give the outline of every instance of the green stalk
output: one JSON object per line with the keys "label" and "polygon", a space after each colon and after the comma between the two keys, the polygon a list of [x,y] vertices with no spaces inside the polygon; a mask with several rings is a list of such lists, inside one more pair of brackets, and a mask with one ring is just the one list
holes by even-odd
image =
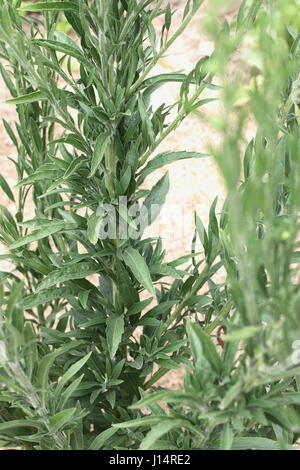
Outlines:
{"label": "green stalk", "polygon": [[108,190],[110,196],[113,200],[114,194],[113,176],[115,176],[116,170],[116,164],[117,162],[113,143],[111,143],[108,147],[108,148],[105,155],[105,164],[106,168],[105,179],[106,186]]}
{"label": "green stalk", "polygon": [[166,43],[160,50],[156,56],[154,57],[136,82],[131,86],[129,90],[129,94],[133,94],[139,87],[143,81],[157,63],[158,61],[165,53],[169,48],[183,32],[201,6],[204,0],[200,0],[200,2],[195,4],[192,9],[187,15],[181,25]]}
{"label": "green stalk", "polygon": [[217,326],[218,326],[222,323],[224,318],[227,316],[231,309],[234,305],[234,303],[232,300],[228,300],[215,320],[209,325],[205,328],[205,330],[207,334],[211,334]]}
{"label": "green stalk", "polygon": [[153,376],[144,384],[143,389],[146,390],[150,388],[162,377],[168,372],[169,372],[169,369],[161,368],[153,374]]}

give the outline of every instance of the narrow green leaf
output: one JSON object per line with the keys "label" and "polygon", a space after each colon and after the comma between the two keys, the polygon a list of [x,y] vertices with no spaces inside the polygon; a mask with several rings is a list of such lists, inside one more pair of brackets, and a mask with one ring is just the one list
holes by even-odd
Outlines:
{"label": "narrow green leaf", "polygon": [[41,390],[43,401],[45,400],[50,369],[54,362],[57,357],[75,348],[83,343],[82,339],[78,341],[74,340],[73,339],[70,343],[66,344],[53,352],[50,353],[43,357],[39,365],[36,376],[36,383],[37,387]]}
{"label": "narrow green leaf", "polygon": [[169,2],[165,10],[165,26],[168,31],[170,29],[172,16],[171,11],[171,7]]}
{"label": "narrow green leaf", "polygon": [[131,428],[143,426],[147,426],[151,425],[156,424],[162,421],[162,420],[169,419],[162,415],[158,416],[153,415],[151,416],[147,416],[142,418],[132,419],[132,420],[120,423],[113,424],[114,428],[119,429],[126,428]]}
{"label": "narrow green leaf", "polygon": [[155,291],[153,286],[149,269],[144,259],[136,249],[130,247],[122,253],[122,257],[125,263],[130,269],[135,277],[145,288],[151,295],[155,296]]}
{"label": "narrow green leaf", "polygon": [[76,134],[69,134],[65,136],[54,140],[50,142],[52,144],[57,143],[61,143],[68,144],[81,151],[85,153],[87,152],[86,146],[83,138],[79,138]]}
{"label": "narrow green leaf", "polygon": [[78,388],[84,376],[84,374],[83,374],[70,383],[68,387],[62,392],[58,401],[57,409],[64,409],[65,406],[69,399],[72,395]]}
{"label": "narrow green leaf", "polygon": [[87,231],[88,237],[90,241],[93,245],[96,245],[98,241],[99,235],[99,231],[101,223],[103,219],[103,216],[100,216],[95,213],[88,218],[87,223]]}
{"label": "narrow green leaf", "polygon": [[87,354],[82,358],[71,366],[65,373],[61,378],[59,382],[55,392],[56,396],[58,396],[65,385],[85,364],[91,356],[92,352],[91,352]]}
{"label": "narrow green leaf", "polygon": [[5,101],[6,103],[11,104],[17,104],[15,105],[21,104],[25,104],[32,103],[47,99],[44,93],[40,91],[37,91],[27,94],[11,99]]}
{"label": "narrow green leaf", "polygon": [[141,171],[138,180],[139,186],[144,180],[151,172],[171,163],[180,160],[184,159],[197,158],[201,158],[209,156],[209,154],[194,152],[167,152],[160,154],[155,157],[151,160],[148,163]]}
{"label": "narrow green leaf", "polygon": [[7,134],[10,138],[15,147],[18,149],[18,142],[16,137],[12,128],[9,124],[4,118],[3,120],[3,124]]}
{"label": "narrow green leaf", "polygon": [[225,395],[220,404],[220,409],[224,410],[225,409],[237,398],[241,391],[242,384],[239,380],[229,388],[225,394]]}
{"label": "narrow green leaf", "polygon": [[194,217],[195,215],[195,223],[197,233],[204,248],[206,252],[207,248],[208,239],[206,231],[201,219],[200,218],[196,212],[195,211]]}
{"label": "narrow green leaf", "polygon": [[196,256],[197,256],[202,253],[198,252],[196,253],[192,253],[185,255],[170,262],[168,262],[168,265],[174,267],[180,266],[181,265],[185,263]]}
{"label": "narrow green leaf", "polygon": [[150,305],[152,301],[152,297],[142,301],[134,302],[128,310],[127,314],[130,315],[135,315],[143,311],[146,307]]}
{"label": "narrow green leaf", "polygon": [[254,326],[249,326],[238,329],[231,332],[225,335],[224,336],[224,340],[228,342],[239,341],[248,339],[252,337],[262,330],[262,326],[256,326],[252,325]]}
{"label": "narrow green leaf", "polygon": [[37,171],[25,178],[24,178],[17,183],[16,187],[18,188],[27,185],[35,183],[40,181],[43,182],[46,180],[55,180],[60,177],[62,173],[61,171],[56,169],[54,170],[49,169],[47,170]]}
{"label": "narrow green leaf", "polygon": [[99,268],[96,264],[89,262],[83,262],[73,265],[69,265],[56,270],[51,272],[48,276],[46,276],[38,286],[36,290],[39,292],[43,290],[53,286],[57,284],[72,280],[85,278],[90,275],[98,272]]}
{"label": "narrow green leaf", "polygon": [[149,406],[159,401],[163,401],[167,403],[180,403],[186,400],[194,400],[198,401],[197,395],[193,396],[194,395],[184,392],[180,391],[168,390],[163,391],[159,392],[153,394],[147,395],[136,403],[130,406],[130,409],[138,409],[145,406]]}
{"label": "narrow green leaf", "polygon": [[89,448],[89,450],[98,450],[102,448],[109,438],[113,436],[118,430],[118,428],[116,428],[112,427],[107,429],[98,435],[92,442]]}
{"label": "narrow green leaf", "polygon": [[230,450],[232,446],[234,437],[234,435],[231,428],[230,427],[230,426],[227,422],[226,426],[225,424],[221,433],[220,440],[220,445],[219,449],[222,450]]}
{"label": "narrow green leaf", "polygon": [[167,172],[153,187],[150,192],[146,198],[144,202],[144,206],[145,206],[147,210],[148,220],[149,226],[159,214],[163,204],[164,204],[169,188],[169,177]]}
{"label": "narrow green leaf", "polygon": [[81,157],[75,159],[71,162],[69,166],[65,172],[63,176],[63,179],[67,179],[75,173],[86,161],[86,160]]}
{"label": "narrow green leaf", "polygon": [[72,46],[63,42],[53,40],[45,39],[35,39],[37,40],[33,40],[34,44],[54,50],[75,58],[80,62],[90,65],[87,61],[79,48],[77,47]]}
{"label": "narrow green leaf", "polygon": [[33,427],[37,429],[39,429],[41,425],[39,422],[31,420],[25,420],[20,419],[16,420],[13,420],[5,422],[0,423],[0,434],[4,433],[9,430],[11,429],[27,427]]}
{"label": "narrow green leaf", "polygon": [[45,11],[68,11],[72,10],[74,11],[78,11],[78,6],[76,3],[67,1],[54,1],[52,2],[36,2],[38,3],[23,2],[19,8],[19,10],[24,11],[30,11],[34,12]]}
{"label": "narrow green leaf", "polygon": [[125,267],[122,262],[118,259],[116,259],[116,272],[119,283],[119,288],[121,297],[123,302],[128,309],[134,304],[139,302],[139,296],[137,291],[134,287],[133,283]]}
{"label": "narrow green leaf", "polygon": [[111,359],[113,359],[116,353],[122,338],[124,331],[124,315],[111,315],[107,320],[106,334],[109,352]]}
{"label": "narrow green leaf", "polygon": [[29,295],[23,299],[23,307],[25,310],[30,309],[39,305],[48,303],[56,299],[67,299],[72,296],[78,295],[78,288],[68,287],[64,287],[62,288],[54,288],[42,290],[38,293]]}
{"label": "narrow green leaf", "polygon": [[169,419],[155,425],[149,432],[143,440],[139,448],[141,450],[148,450],[152,448],[152,447],[158,439],[176,427],[181,427],[188,423],[181,419]]}
{"label": "narrow green leaf", "polygon": [[[279,446],[277,441],[266,438],[260,437],[241,437],[233,439],[232,448],[232,450],[280,450]],[[290,446],[288,447],[292,448],[294,447]]]}
{"label": "narrow green leaf", "polygon": [[[10,92],[10,94],[14,97],[16,96],[17,92],[15,86],[10,77],[10,75],[7,70],[6,70],[2,64],[0,64],[0,72],[4,82]],[[5,121],[4,119],[3,121]]]}
{"label": "narrow green leaf", "polygon": [[152,317],[156,317],[161,315],[169,311],[177,302],[177,300],[169,300],[171,301],[166,301],[162,302],[151,309],[143,316],[143,320],[145,318]]}
{"label": "narrow green leaf", "polygon": [[209,336],[202,330],[200,326],[188,320],[187,323],[187,331],[189,339],[191,342],[198,357],[198,358],[202,356],[202,350],[205,357],[210,364],[213,370],[218,374],[220,374],[222,370],[222,362],[214,344],[211,340]]}
{"label": "narrow green leaf", "polygon": [[51,417],[49,425],[52,433],[56,433],[57,432],[62,428],[69,422],[71,421],[71,419],[75,413],[76,411],[76,407],[64,410],[63,410],[59,412],[52,417]]}
{"label": "narrow green leaf", "polygon": [[105,133],[98,135],[96,142],[94,150],[92,159],[90,177],[94,175],[96,172],[103,158],[108,145],[110,141],[110,134],[106,133]]}
{"label": "narrow green leaf", "polygon": [[156,264],[151,266],[150,270],[151,274],[158,274],[164,276],[169,276],[175,279],[180,279],[182,278],[184,273],[177,270],[171,266],[167,264]]}
{"label": "narrow green leaf", "polygon": [[0,175],[0,186],[3,190],[9,199],[14,202],[15,201],[14,196],[8,184],[5,179],[4,179],[2,175]]}
{"label": "narrow green leaf", "polygon": [[208,296],[202,295],[197,295],[189,297],[182,303],[182,307],[191,306],[191,305],[195,305],[199,308],[212,302],[212,298]]}
{"label": "narrow green leaf", "polygon": [[[67,227],[70,228],[70,224],[66,224],[65,222],[60,222],[62,223],[54,223],[49,225],[49,226],[38,229],[23,237],[18,240],[11,245],[10,248],[13,249],[21,247],[28,244],[39,240],[54,234],[58,232]],[[74,228],[74,223],[73,226]]]}

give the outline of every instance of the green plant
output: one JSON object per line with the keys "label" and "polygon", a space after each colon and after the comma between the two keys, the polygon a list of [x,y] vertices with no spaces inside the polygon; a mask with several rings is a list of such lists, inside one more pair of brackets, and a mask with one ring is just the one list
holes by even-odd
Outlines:
{"label": "green plant", "polygon": [[[296,102],[298,63],[298,36],[289,50],[284,38],[286,22],[282,2],[241,1],[235,33],[225,21],[221,26],[218,16],[220,1],[213,1],[206,27],[217,43],[212,56],[201,58],[189,75],[178,73],[149,76],[157,62],[187,26],[203,2],[199,0],[187,1],[179,28],[171,35],[172,10],[160,0],[62,1],[28,3],[1,1],[0,21],[1,75],[13,97],[9,102],[16,105],[18,119],[15,128],[3,123],[17,150],[16,164],[18,179],[15,217],[2,206],[0,235],[15,269],[1,274],[0,373],[0,444],[31,449],[150,449],[289,448],[299,436],[298,356],[292,346],[300,338],[297,323],[297,280],[293,263],[297,263],[298,167],[297,155],[299,135]],[[235,109],[236,82],[223,85],[224,114],[216,123],[224,138],[221,149],[211,149],[227,184],[228,196],[219,221],[216,215],[216,200],[211,207],[207,231],[196,214],[192,253],[167,263],[160,238],[143,239],[143,231],[159,213],[170,185],[166,173],[150,191],[144,187],[145,178],[153,171],[181,158],[200,158],[205,155],[181,151],[152,155],[164,138],[176,128],[189,112],[198,112],[210,99],[200,94],[217,86],[212,83],[214,74],[224,78],[229,58],[243,42],[261,7],[269,11],[260,24],[263,85],[255,87],[246,108]],[[159,86],[174,81],[181,84],[179,102],[152,110],[151,95]],[[157,385],[158,379],[181,364],[187,364],[184,391],[161,390]],[[248,145],[244,160],[244,181],[240,185],[241,157],[247,111],[251,112],[257,122],[257,137]],[[31,193],[36,217],[24,221],[24,209]],[[56,30],[62,15],[73,30],[70,36]],[[165,17],[161,35],[157,39],[153,23],[158,16]],[[214,275],[223,267],[227,273],[225,282],[217,282]],[[3,177],[0,186],[13,201],[15,197]],[[177,106],[176,117],[168,123],[171,109]],[[205,254],[195,252],[200,238]],[[148,406],[150,414],[145,416],[142,406]],[[218,346],[211,338],[217,333]]]}

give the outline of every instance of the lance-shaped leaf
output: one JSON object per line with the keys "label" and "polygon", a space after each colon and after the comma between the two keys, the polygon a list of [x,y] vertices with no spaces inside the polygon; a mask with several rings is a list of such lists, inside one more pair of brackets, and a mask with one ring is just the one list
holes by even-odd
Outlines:
{"label": "lance-shaped leaf", "polygon": [[252,337],[262,330],[262,326],[254,325],[250,325],[252,326],[248,326],[235,330],[234,330],[224,336],[224,341],[228,341],[226,342],[233,341],[240,341],[248,339]]}
{"label": "lance-shaped leaf", "polygon": [[241,392],[242,385],[241,380],[239,380],[229,388],[226,392],[219,406],[221,410],[225,409],[238,397]]}
{"label": "lance-shaped leaf", "polygon": [[157,440],[164,435],[173,429],[177,427],[182,427],[189,424],[189,422],[182,419],[169,419],[161,422],[154,426],[148,433],[141,443],[139,450],[148,450],[152,448]]}
{"label": "lance-shaped leaf", "polygon": [[21,6],[19,8],[20,11],[30,11],[34,12],[45,11],[68,11],[72,10],[74,11],[78,11],[78,6],[75,2],[63,1],[55,1],[51,2],[40,2],[34,3],[28,2],[22,2]]}
{"label": "lance-shaped leaf", "polygon": [[150,271],[153,274],[158,274],[164,276],[169,276],[174,278],[175,279],[181,279],[185,273],[184,271],[179,271],[172,267],[167,264],[156,264],[151,266]]}
{"label": "lance-shaped leaf", "polygon": [[108,428],[97,436],[92,442],[89,448],[89,450],[97,450],[101,449],[104,444],[106,444],[107,440],[115,434],[118,430],[118,428]]}
{"label": "lance-shaped leaf", "polygon": [[[151,94],[163,85],[167,83],[174,82],[182,83],[188,79],[187,75],[182,73],[178,73],[167,73],[161,74],[148,78],[141,83],[141,88],[144,88],[143,95],[145,99],[149,98]],[[196,83],[195,79],[191,77],[190,83]]]}
{"label": "lance-shaped leaf", "polygon": [[14,202],[14,196],[8,184],[5,179],[4,179],[2,175],[0,175],[0,186],[3,190],[9,199]]}
{"label": "lance-shaped leaf", "polygon": [[111,359],[113,359],[115,355],[121,341],[124,330],[124,315],[112,315],[108,317],[107,322],[106,333],[107,341],[109,352]]}
{"label": "lance-shaped leaf", "polygon": [[52,433],[56,433],[68,423],[73,420],[72,419],[72,418],[76,411],[76,410],[75,406],[74,408],[70,408],[68,409],[62,410],[56,414],[52,417],[51,418],[49,422],[49,427]]}
{"label": "lance-shaped leaf", "polygon": [[154,171],[164,166],[179,160],[185,159],[198,158],[202,158],[210,155],[205,153],[191,152],[186,152],[166,152],[158,155],[148,162],[148,164],[141,170],[138,180],[139,186],[149,174]]}
{"label": "lance-shaped leaf", "polygon": [[37,387],[41,390],[41,394],[44,402],[45,399],[50,369],[54,362],[57,357],[71,350],[84,343],[84,340],[73,340],[69,343],[64,345],[55,351],[50,353],[43,357],[41,361],[37,370],[36,379],[36,383]]}
{"label": "lance-shaped leaf", "polygon": [[6,433],[8,431],[14,428],[14,432],[17,432],[17,429],[27,427],[39,429],[41,427],[41,423],[38,422],[34,420],[24,419],[20,419],[16,420],[12,420],[5,422],[0,423],[0,434]]}
{"label": "lance-shaped leaf", "polygon": [[[166,73],[153,76],[143,81],[141,85],[141,88],[146,88],[152,85],[157,84],[161,84],[173,82],[182,82],[186,80],[187,79],[187,75],[183,73],[175,72],[173,73]],[[193,84],[196,81],[192,81]]]}
{"label": "lance-shaped leaf", "polygon": [[151,295],[155,295],[155,291],[153,286],[149,269],[144,259],[136,249],[130,247],[122,253],[122,257],[125,263],[130,269],[135,277],[145,288]]}
{"label": "lance-shaped leaf", "polygon": [[137,290],[134,288],[133,283],[125,267],[122,262],[118,259],[116,259],[116,272],[119,282],[119,287],[121,298],[123,302],[128,309],[135,303],[139,302],[139,298]]}
{"label": "lance-shaped leaf", "polygon": [[71,45],[64,42],[57,41],[53,40],[43,39],[36,39],[38,40],[33,40],[34,44],[62,53],[75,58],[79,61],[85,63],[86,65],[90,65],[81,51],[78,47],[71,46]]}
{"label": "lance-shaped leaf", "polygon": [[88,237],[90,241],[95,246],[97,242],[99,237],[99,232],[101,224],[102,221],[104,216],[102,215],[97,215],[97,213],[93,213],[88,219],[87,224],[87,231]]}
{"label": "lance-shaped leaf", "polygon": [[17,240],[17,241],[10,245],[10,248],[13,249],[21,247],[29,243],[34,242],[54,234],[64,229],[69,229],[76,228],[76,224],[69,224],[64,222],[59,223],[55,223],[49,224],[49,226],[38,229],[23,237]]}
{"label": "lance-shaped leaf", "polygon": [[27,104],[36,102],[47,99],[44,93],[40,91],[36,91],[31,93],[23,95],[20,96],[12,99],[6,100],[6,103],[11,104],[17,104],[15,105],[22,104]]}
{"label": "lance-shaped leaf", "polygon": [[55,391],[55,394],[57,398],[63,389],[63,388],[68,381],[84,366],[90,357],[92,353],[93,352],[90,352],[71,366],[65,373],[61,378],[59,382]]}
{"label": "lance-shaped leaf", "polygon": [[57,170],[48,169],[41,171],[37,171],[32,174],[24,179],[20,180],[16,186],[18,188],[27,185],[42,181],[43,182],[46,180],[56,180],[60,177],[62,173],[61,170]]}
{"label": "lance-shaped leaf", "polygon": [[[113,424],[112,426],[117,429],[128,428],[141,427],[145,426],[146,427],[156,424],[160,423],[160,422],[169,420],[170,418],[167,417],[163,415],[149,415],[151,416],[146,416],[142,418],[132,419],[129,421],[118,423]],[[133,409],[133,406],[129,408]]]}
{"label": "lance-shaped leaf", "polygon": [[130,409],[138,409],[145,406],[149,406],[160,401],[168,403],[180,403],[191,400],[197,402],[198,400],[197,394],[194,394],[181,391],[169,390],[163,390],[165,391],[158,392],[154,394],[149,395],[145,395],[142,399],[130,406]]}
{"label": "lance-shaped leaf", "polygon": [[150,192],[146,198],[144,202],[144,206],[146,207],[149,226],[159,214],[164,203],[169,189],[169,177],[167,172],[153,187]]}
{"label": "lance-shaped leaf", "polygon": [[[240,437],[238,438],[234,438],[231,449],[234,450],[280,450],[278,441],[262,437]],[[295,449],[295,447],[288,445],[287,447],[291,450]]]}
{"label": "lance-shaped leaf", "polygon": [[71,162],[69,166],[65,172],[63,176],[63,179],[67,179],[75,173],[76,173],[78,169],[82,166],[83,166],[86,161],[86,160],[81,157],[75,159]]}
{"label": "lance-shaped leaf", "polygon": [[61,143],[68,144],[81,151],[86,153],[87,151],[86,145],[84,139],[75,134],[69,134],[65,136],[55,140],[51,141],[51,144],[57,143]]}
{"label": "lance-shaped leaf", "polygon": [[222,362],[214,344],[211,340],[209,336],[202,330],[200,326],[188,320],[187,323],[187,327],[186,327],[189,340],[191,344],[196,359],[201,359],[202,353],[206,359],[209,363],[214,371],[218,374],[220,374],[222,370]]}
{"label": "lance-shaped leaf", "polygon": [[57,284],[72,280],[85,278],[90,275],[98,272],[99,268],[96,264],[89,262],[84,262],[73,265],[66,266],[51,272],[48,276],[45,277],[41,283],[37,286],[37,293],[44,289],[51,287]]}
{"label": "lance-shaped leaf", "polygon": [[30,309],[39,305],[47,303],[52,301],[56,299],[67,299],[72,296],[79,295],[78,287],[64,287],[62,288],[52,288],[43,290],[36,294],[29,295],[23,299],[23,306],[25,310]]}
{"label": "lance-shaped leaf", "polygon": [[93,176],[97,170],[103,158],[108,145],[110,141],[110,134],[106,133],[105,133],[98,135],[96,142],[93,154],[91,168],[90,176]]}

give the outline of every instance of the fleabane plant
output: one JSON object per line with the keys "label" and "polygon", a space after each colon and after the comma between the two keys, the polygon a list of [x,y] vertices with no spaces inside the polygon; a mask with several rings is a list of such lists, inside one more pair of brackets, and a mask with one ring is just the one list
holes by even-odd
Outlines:
{"label": "fleabane plant", "polygon": [[[143,231],[157,216],[168,192],[169,182],[167,173],[150,189],[145,189],[144,181],[150,173],[178,159],[201,158],[204,154],[181,151],[158,154],[157,147],[182,121],[189,113],[207,102],[201,95],[205,89],[214,87],[207,65],[209,57],[201,57],[190,74],[178,73],[154,75],[153,68],[188,25],[204,1],[186,1],[179,28],[172,33],[172,7],[161,0],[97,0],[90,2],[81,1],[1,2],[0,24],[1,74],[12,96],[8,102],[16,107],[18,120],[13,128],[5,121],[4,126],[15,146],[17,157],[13,159],[18,175],[16,197],[2,177],[1,187],[16,205],[15,216],[2,207],[0,236],[16,269],[2,273],[1,367],[2,399],[0,434],[4,445],[38,449],[137,448],[141,439],[111,425],[142,416],[140,411],[130,410],[129,406],[170,369],[176,368],[189,357],[182,320],[190,311],[197,313],[212,298],[206,295],[197,295],[198,291],[221,265],[213,256],[209,265],[201,272],[201,263],[194,253],[166,263],[161,239],[143,239]],[[152,109],[151,94],[161,86],[170,82],[179,82],[179,102]],[[24,210],[30,194],[34,204],[36,217],[24,221]],[[67,36],[57,28],[63,14],[73,33]],[[157,37],[153,23],[160,15],[164,20],[161,34]],[[224,299],[219,297],[214,306],[214,315],[223,307]],[[194,264],[184,270],[178,267],[192,259]],[[174,119],[169,118],[172,107],[178,109]]]}
{"label": "fleabane plant", "polygon": [[[155,66],[183,32],[204,2],[199,0],[185,2],[178,30],[174,26],[172,6],[161,0],[118,0],[21,2],[0,0],[0,73],[12,97],[7,102],[16,107],[17,119],[13,126],[4,120],[3,125],[16,149],[12,161],[19,177],[15,190],[0,176],[0,187],[17,207],[14,215],[1,205],[0,236],[14,269],[1,273],[0,304],[0,440],[2,446],[39,449],[293,449],[300,433],[298,290],[299,176],[299,33],[289,26],[284,1],[242,0],[232,24],[221,19],[226,1],[212,0],[205,25],[216,45],[212,56],[200,58],[188,75],[181,72],[155,75]],[[205,157],[202,153],[183,151],[159,153],[158,147],[190,112],[202,117],[201,107],[210,101],[210,89],[219,89],[223,107],[217,119],[211,118],[222,138],[221,146],[210,148],[224,179],[228,195],[221,214],[216,214],[216,199],[210,208],[207,228],[196,213],[191,253],[167,263],[161,238],[145,238],[144,231],[159,214],[170,186],[167,171],[150,190],[145,183],[149,174],[177,160]],[[231,55],[244,48],[250,34],[257,38],[257,59],[247,72],[249,81],[242,106],[239,101],[240,74],[232,72]],[[179,101],[153,109],[151,95],[161,86],[177,81]],[[185,364],[187,368],[182,390],[164,390],[157,381],[171,370]],[[257,132],[250,142],[245,138],[250,115]],[[33,203],[35,215],[28,221],[23,214],[28,203]],[[61,33],[62,18],[71,33]],[[156,30],[159,17],[163,25],[159,36]],[[212,82],[217,75],[220,88]]]}

